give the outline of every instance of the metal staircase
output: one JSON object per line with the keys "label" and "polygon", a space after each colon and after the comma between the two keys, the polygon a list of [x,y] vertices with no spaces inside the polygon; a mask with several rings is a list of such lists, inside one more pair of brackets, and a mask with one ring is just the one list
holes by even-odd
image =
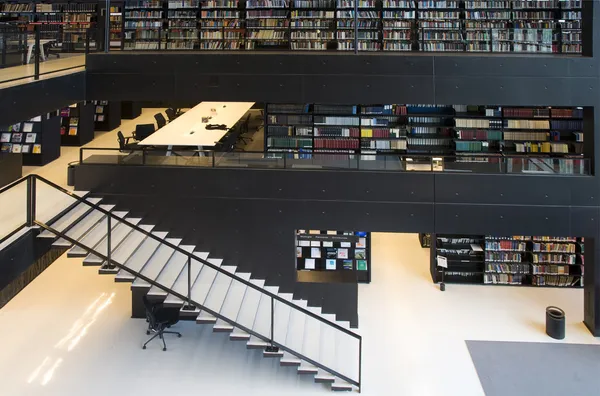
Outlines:
{"label": "metal staircase", "polygon": [[150,298],[163,300],[166,305],[180,308],[183,316],[193,316],[197,323],[213,325],[213,332],[228,332],[230,340],[246,342],[247,349],[262,349],[264,358],[279,358],[281,366],[295,366],[298,374],[314,376],[315,382],[328,383],[334,391],[361,391],[362,337],[349,330],[349,322],[336,321],[335,315],[322,313],[320,308],[307,306],[307,301],[294,299],[292,294],[279,292],[278,286],[265,286],[265,280],[252,278],[252,273],[237,272],[237,267],[229,265],[221,259],[212,257],[209,252],[196,251],[195,246],[181,244],[182,239],[170,238],[167,232],[157,231],[154,226],[142,223],[144,219],[129,217],[127,211],[120,211],[112,205],[102,204],[100,198],[81,197],[86,193],[74,194],[36,175],[31,175],[0,190],[0,200],[4,194],[12,194],[11,199],[19,199],[27,203],[21,224],[13,218],[11,224],[15,224],[13,231],[0,233],[0,246],[30,227],[41,227],[40,238],[56,238],[55,246],[69,247],[68,256],[83,257],[83,265],[99,266],[99,274],[112,274],[117,282],[131,282],[131,289],[146,293]]}

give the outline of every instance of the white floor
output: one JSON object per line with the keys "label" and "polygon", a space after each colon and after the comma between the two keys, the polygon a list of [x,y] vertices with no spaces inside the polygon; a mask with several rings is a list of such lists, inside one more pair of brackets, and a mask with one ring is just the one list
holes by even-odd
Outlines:
{"label": "white floor", "polygon": [[[45,74],[40,76],[40,80],[61,76],[83,71],[85,70],[85,55],[73,55],[71,56],[64,56],[57,59],[53,58],[40,63],[40,74]],[[28,77],[35,75],[35,67],[34,63],[28,63],[30,64],[0,69],[0,89],[28,83],[35,81],[33,77]],[[70,70],[62,70],[68,68]]]}
{"label": "white floor", "polygon": [[[278,361],[261,358],[260,351],[246,351],[244,343],[229,342],[226,334],[213,334],[210,325],[178,324],[184,338],[167,338],[169,351],[163,352],[155,342],[145,351],[140,348],[146,338],[144,320],[130,319],[130,293],[128,284],[114,284],[112,276],[99,276],[95,267],[81,267],[81,259],[69,259],[64,255],[0,311],[0,339],[4,341],[0,360],[0,381],[3,395],[117,395],[134,393],[148,395],[180,394],[192,391],[208,395],[314,395],[328,392],[323,386],[312,383],[309,377],[298,377],[293,368],[278,367]],[[544,307],[554,303],[566,310],[568,323],[566,343],[598,343],[582,325],[582,290],[545,289],[449,285],[445,293],[430,282],[428,271],[428,250],[420,248],[415,234],[373,234],[373,283],[360,286],[360,329],[364,344],[363,378],[365,395],[484,395],[464,341],[468,339],[530,341],[552,341],[543,333]]]}

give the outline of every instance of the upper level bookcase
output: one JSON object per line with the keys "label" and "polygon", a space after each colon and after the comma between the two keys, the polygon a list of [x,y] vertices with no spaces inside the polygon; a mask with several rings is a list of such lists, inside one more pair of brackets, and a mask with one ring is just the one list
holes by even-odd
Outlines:
{"label": "upper level bookcase", "polygon": [[550,53],[582,54],[582,0],[309,0],[126,0],[124,13],[125,49],[138,50],[148,49],[187,50],[238,50],[367,51],[487,52]]}
{"label": "upper level bookcase", "polygon": [[[524,166],[518,157],[534,156],[541,159],[566,158],[581,159],[584,154],[591,158],[591,154],[584,149],[584,133],[583,108],[534,107],[513,107],[470,105],[429,105],[407,104],[352,105],[296,104],[277,104],[267,103],[265,111],[265,150],[274,153],[293,152],[302,157],[326,154],[360,154],[363,159],[369,155],[386,153],[401,154],[405,156],[432,155],[456,156],[457,161],[471,162],[484,161],[489,162],[502,156],[517,157],[508,163],[510,167]],[[564,173],[573,173],[571,169],[564,169]]]}

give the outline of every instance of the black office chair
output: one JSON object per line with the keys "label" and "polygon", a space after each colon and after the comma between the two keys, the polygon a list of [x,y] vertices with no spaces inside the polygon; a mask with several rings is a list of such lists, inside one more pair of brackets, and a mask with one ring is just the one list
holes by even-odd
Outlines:
{"label": "black office chair", "polygon": [[179,114],[178,114],[176,109],[172,108],[167,108],[165,111],[166,114],[168,118],[169,122],[171,122],[177,118]]}
{"label": "black office chair", "polygon": [[143,140],[151,135],[155,132],[155,125],[153,124],[137,124],[136,127],[134,134],[135,139],[139,141]]}
{"label": "black office chair", "polygon": [[125,137],[121,131],[117,131],[117,135],[120,152],[125,152],[133,150],[140,149],[140,145],[139,147],[136,143],[129,143],[129,140],[134,138],[133,136]]}
{"label": "black office chair", "polygon": [[163,113],[158,113],[154,115],[154,117],[157,123],[157,125],[159,129],[165,126],[167,122],[166,121],[166,120],[162,114]]}
{"label": "black office chair", "polygon": [[172,331],[165,330],[172,325],[176,324],[179,320],[179,308],[165,308],[162,303],[152,304],[144,294],[143,298],[143,302],[146,312],[146,318],[148,322],[148,328],[146,332],[149,336],[150,333],[155,333],[152,337],[145,342],[142,349],[146,349],[147,344],[149,343],[157,337],[161,339],[163,343],[163,351],[167,350],[164,334],[174,334],[181,338],[181,333]]}
{"label": "black office chair", "polygon": [[251,116],[250,112],[242,122],[241,121],[240,128],[240,132],[238,138],[238,142],[243,142],[241,143],[247,144],[253,141],[252,137],[250,136],[244,136],[244,135],[249,133],[249,127]]}

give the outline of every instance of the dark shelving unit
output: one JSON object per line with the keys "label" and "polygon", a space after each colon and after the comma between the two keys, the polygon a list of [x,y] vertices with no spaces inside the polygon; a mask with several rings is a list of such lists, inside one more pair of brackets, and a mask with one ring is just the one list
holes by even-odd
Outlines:
{"label": "dark shelving unit", "polygon": [[94,139],[94,112],[95,106],[89,102],[83,102],[74,104],[58,111],[61,118],[61,145],[66,146],[83,146]]}

